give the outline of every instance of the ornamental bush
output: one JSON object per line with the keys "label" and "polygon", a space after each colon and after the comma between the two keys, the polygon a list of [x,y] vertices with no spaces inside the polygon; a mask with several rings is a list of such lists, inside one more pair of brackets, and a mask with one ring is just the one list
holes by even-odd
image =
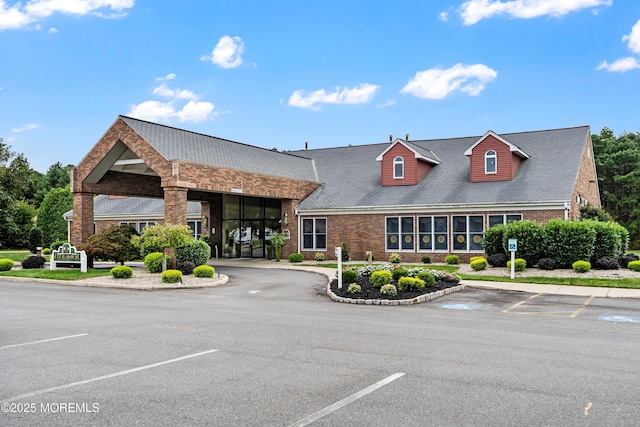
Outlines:
{"label": "ornamental bush", "polygon": [[377,270],[372,273],[370,279],[373,287],[381,287],[385,285],[390,284],[392,280],[392,272],[385,270]]}
{"label": "ornamental bush", "polygon": [[127,266],[116,266],[111,269],[110,272],[113,277],[117,279],[125,279],[130,278],[133,276],[133,272],[131,267]]}
{"label": "ornamental bush", "polygon": [[392,277],[394,281],[398,281],[399,279],[403,277],[407,277],[409,275],[407,270],[403,268],[397,268],[399,269],[394,269],[392,272]]}
{"label": "ornamental bush", "polygon": [[469,261],[471,262],[479,259],[485,259],[485,260],[487,259],[483,256],[472,256]]}
{"label": "ornamental bush", "polygon": [[640,256],[639,258],[636,254],[630,253],[626,253],[628,254],[619,257],[618,260],[619,265],[623,268],[627,268],[629,262],[634,261],[640,260]]}
{"label": "ornamental bush", "polygon": [[507,256],[503,253],[496,253],[494,254],[489,256],[487,261],[491,266],[496,267],[505,267],[507,262]]}
{"label": "ornamental bush", "polygon": [[343,270],[342,273],[342,279],[343,283],[347,284],[356,283],[358,278],[358,275],[356,271],[352,270]]}
{"label": "ornamental bush", "polygon": [[627,266],[628,269],[634,271],[639,272],[640,270],[640,260],[636,260],[634,261],[630,261]]}
{"label": "ornamental bush", "polygon": [[162,283],[177,283],[182,281],[182,272],[178,270],[173,269],[169,269],[163,272],[162,271],[161,277]]}
{"label": "ornamental bush", "polygon": [[[515,261],[514,267],[514,271],[519,272],[521,272],[525,270],[527,265],[526,260],[525,260],[521,258],[516,258]],[[511,268],[511,260],[507,261],[507,268]]]}
{"label": "ornamental bush", "polygon": [[35,227],[30,230],[28,237],[28,244],[29,244],[28,248],[34,255],[37,251],[37,247],[43,247],[43,237],[42,232],[39,228]]}
{"label": "ornamental bush", "polygon": [[619,264],[617,259],[615,258],[607,257],[603,257],[598,259],[597,259],[593,265],[594,268],[602,270],[614,270],[619,268]]}
{"label": "ornamental bush", "polygon": [[314,255],[314,259],[317,261],[324,261],[324,253],[320,252],[316,252]]}
{"label": "ornamental bush", "polygon": [[435,282],[435,278],[434,275],[427,271],[423,271],[419,273],[418,273],[417,277],[425,283],[425,287],[429,287],[434,286]]}
{"label": "ornamental bush", "polygon": [[593,264],[597,260],[603,258],[603,257],[616,258],[623,253],[622,249],[621,236],[616,229],[614,223],[610,222],[589,221],[596,233],[591,261]]}
{"label": "ornamental bush", "polygon": [[347,293],[351,294],[360,293],[361,291],[361,286],[357,284],[353,283],[350,283],[347,289]]}
{"label": "ornamental bush", "polygon": [[139,259],[139,251],[131,242],[131,237],[139,235],[133,228],[127,225],[121,225],[107,228],[94,235],[90,236],[85,242],[78,246],[78,250],[84,250],[89,258],[107,261],[114,261],[124,265],[124,262]]}
{"label": "ornamental bush", "polygon": [[546,255],[555,260],[558,267],[566,268],[572,265],[572,263],[578,260],[590,260],[593,253],[594,244],[596,237],[596,232],[589,221],[569,221],[556,219],[548,222],[545,229]]}
{"label": "ornamental bush", "polygon": [[421,262],[425,264],[427,264],[431,263],[431,258],[428,256],[425,255],[421,257]]}
{"label": "ornamental bush", "polygon": [[579,260],[577,261],[576,261],[572,264],[572,268],[575,272],[580,273],[584,273],[588,272],[591,268],[591,264],[589,261]]}
{"label": "ornamental bush", "polygon": [[300,253],[292,253],[294,254],[290,254],[288,258],[290,263],[291,262],[293,263],[302,262],[303,260],[303,255]]}
{"label": "ornamental bush", "polygon": [[12,269],[14,265],[13,261],[10,259],[0,259],[0,271],[8,271]]}
{"label": "ornamental bush", "polygon": [[521,220],[507,224],[505,230],[503,240],[504,253],[507,253],[508,239],[518,239],[518,249],[516,256],[526,261],[528,265],[533,265],[543,256],[545,249],[545,233],[542,225],[534,221],[526,220]]}
{"label": "ornamental bush", "polygon": [[401,277],[398,281],[398,290],[403,291],[422,291],[425,287],[425,282],[417,278],[405,277]]}
{"label": "ornamental bush", "polygon": [[458,265],[459,263],[459,257],[456,255],[448,255],[445,259],[446,264],[453,265]]}
{"label": "ornamental bush", "polygon": [[214,267],[206,265],[202,265],[195,267],[193,271],[194,276],[198,278],[212,278],[214,275],[215,271]]}
{"label": "ornamental bush", "polygon": [[475,271],[479,271],[484,270],[487,266],[487,260],[482,257],[478,257],[480,258],[474,260],[470,262],[470,267]]}
{"label": "ornamental bush", "polygon": [[147,269],[151,273],[159,273],[162,271],[163,263],[163,254],[160,252],[154,252],[145,256],[144,263]]}
{"label": "ornamental bush", "polygon": [[193,263],[195,262],[187,261],[181,261],[183,262],[178,262],[176,265],[176,269],[177,269],[183,273],[183,275],[190,275],[193,273],[194,269],[197,266]]}
{"label": "ornamental bush", "polygon": [[397,295],[397,291],[396,287],[392,284],[387,284],[382,286],[380,290],[380,294],[385,295],[391,296],[395,296]]}
{"label": "ornamental bush", "polygon": [[391,253],[389,257],[389,262],[395,264],[401,263],[402,261],[402,260],[401,256],[397,253]]}
{"label": "ornamental bush", "polygon": [[538,262],[537,264],[538,268],[542,269],[543,270],[554,270],[556,263],[554,259],[550,258],[541,258]]}
{"label": "ornamental bush", "polygon": [[34,256],[30,256],[21,262],[23,270],[24,269],[31,269],[44,268],[45,262],[46,262],[45,258],[41,256],[37,256],[33,255]]}
{"label": "ornamental bush", "polygon": [[205,241],[192,239],[192,240],[182,246],[175,248],[175,257],[177,263],[191,262],[196,266],[206,264],[211,255],[211,247]]}
{"label": "ornamental bush", "polygon": [[495,254],[505,254],[505,251],[503,243],[504,233],[507,226],[503,224],[499,224],[489,228],[485,231],[485,235],[482,243],[485,253],[490,257]]}
{"label": "ornamental bush", "polygon": [[45,255],[51,255],[52,252],[50,248],[46,247],[48,248],[43,248],[42,252],[44,256]]}

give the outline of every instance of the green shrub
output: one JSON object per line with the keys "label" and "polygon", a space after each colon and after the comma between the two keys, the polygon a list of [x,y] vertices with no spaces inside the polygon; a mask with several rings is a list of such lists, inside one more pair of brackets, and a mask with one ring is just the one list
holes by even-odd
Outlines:
{"label": "green shrub", "polygon": [[548,222],[545,228],[546,255],[554,259],[559,267],[564,268],[571,266],[574,261],[581,260],[589,260],[593,254],[594,244],[596,237],[596,233],[590,221],[578,221],[552,220]]}
{"label": "green shrub", "polygon": [[38,256],[32,255],[34,256],[30,256],[21,262],[23,270],[24,269],[33,269],[44,268],[46,262],[44,257]]}
{"label": "green shrub", "polygon": [[471,262],[479,259],[483,259],[485,260],[487,259],[483,256],[472,256],[469,261]]}
{"label": "green shrub", "polygon": [[408,270],[407,270],[403,268],[397,268],[399,269],[394,269],[392,272],[392,277],[394,281],[398,281],[400,278],[408,276]]}
{"label": "green shrub", "polygon": [[357,272],[353,270],[343,270],[342,273],[342,279],[343,283],[347,284],[356,283],[358,278]]}
{"label": "green shrub", "polygon": [[28,248],[34,255],[37,251],[37,247],[43,247],[43,238],[42,231],[38,228],[35,227],[30,230],[28,237]]}
{"label": "green shrub", "polygon": [[572,264],[572,268],[575,272],[580,273],[584,273],[588,272],[591,268],[591,264],[589,261],[579,260],[577,261],[576,261]]}
{"label": "green shrub", "polygon": [[58,250],[62,245],[66,243],[71,243],[65,240],[56,240],[50,244],[50,248],[53,252],[53,250]]}
{"label": "green shrub", "polygon": [[177,262],[176,265],[176,269],[180,270],[183,274],[184,275],[190,275],[193,273],[194,269],[196,266],[193,262],[189,261],[183,261],[181,262]]}
{"label": "green shrub", "polygon": [[303,254],[299,253],[292,253],[294,254],[290,254],[288,258],[290,263],[291,262],[293,263],[302,262],[303,260]]}
{"label": "green shrub", "polygon": [[421,259],[422,263],[427,264],[431,263],[431,258],[428,256],[425,255],[421,257]]}
{"label": "green shrub", "polygon": [[496,254],[505,254],[505,249],[503,244],[503,240],[506,227],[507,226],[503,224],[499,224],[485,230],[485,235],[482,243],[485,253],[489,256]]}
{"label": "green shrub", "polygon": [[397,253],[391,253],[389,257],[389,262],[395,264],[401,263],[402,261],[402,260],[401,256]]}
{"label": "green shrub", "polygon": [[398,290],[403,291],[422,291],[425,287],[425,282],[418,278],[406,277],[401,277],[398,281]]}
{"label": "green shrub", "polygon": [[51,255],[51,249],[47,247],[48,248],[43,248],[42,253],[44,255]]}
{"label": "green shrub", "polygon": [[621,247],[621,236],[614,227],[614,223],[609,222],[589,221],[596,233],[591,260],[590,260],[593,264],[597,260],[605,257],[616,258],[622,254]]}
{"label": "green shrub", "polygon": [[214,275],[215,271],[214,267],[213,267],[206,265],[201,265],[196,267],[195,267],[193,271],[194,276],[200,278],[212,278]]}
{"label": "green shrub", "polygon": [[627,268],[630,270],[635,271],[640,271],[640,261],[636,260],[637,261],[631,261],[627,264]]}
{"label": "green shrub", "polygon": [[341,247],[341,257],[343,262],[349,261],[350,259],[349,253],[347,248],[346,243],[343,243]]}
{"label": "green shrub", "polygon": [[632,261],[636,261],[640,260],[640,256],[639,258],[638,255],[632,253],[628,253],[624,255],[619,257],[618,256],[618,261],[619,265],[623,268],[628,268],[628,263]]}
{"label": "green shrub", "polygon": [[453,265],[458,265],[459,263],[459,257],[456,255],[448,255],[445,259],[446,264]]}
{"label": "green shrub", "polygon": [[385,295],[391,296],[395,296],[397,295],[397,291],[396,287],[392,284],[387,284],[382,286],[380,290],[380,294]]}
{"label": "green shrub", "polygon": [[475,271],[479,271],[484,270],[487,266],[487,261],[485,258],[481,257],[479,258],[474,260],[470,262],[470,267]]}
{"label": "green shrub", "polygon": [[181,282],[182,278],[182,272],[178,270],[173,269],[169,269],[163,272],[162,271],[161,277],[162,283],[176,283]]}
{"label": "green shrub", "polygon": [[14,262],[10,259],[0,259],[0,271],[8,271],[12,269],[14,265]]}
{"label": "green shrub", "polygon": [[616,232],[620,237],[621,246],[620,249],[620,255],[625,254],[629,249],[630,238],[629,237],[629,231],[623,226],[614,222],[612,227],[613,227]]}
{"label": "green shrub", "polygon": [[525,260],[528,265],[533,265],[544,255],[545,249],[545,233],[542,225],[536,222],[528,220],[523,220],[510,223],[506,225],[503,240],[504,253],[507,253],[508,243],[509,239],[518,239],[518,249],[516,256]]}
{"label": "green shrub", "polygon": [[360,293],[361,291],[361,286],[357,284],[353,283],[349,284],[347,292],[347,293],[351,294]]}
{"label": "green shrub", "polygon": [[113,277],[117,279],[125,279],[130,278],[133,276],[133,272],[130,266],[116,266],[111,269],[110,272]]}
{"label": "green shrub", "polygon": [[314,255],[314,259],[317,261],[324,261],[324,253],[320,252],[316,252]]}
{"label": "green shrub", "polygon": [[193,239],[186,244],[180,247],[175,248],[176,263],[192,262],[196,266],[206,264],[211,255],[211,247],[205,241]]}
{"label": "green shrub", "polygon": [[[519,272],[523,272],[526,268],[527,264],[526,260],[525,260],[521,258],[516,258],[515,261],[514,267],[514,271]],[[507,261],[507,268],[510,269],[511,267],[511,260]]]}
{"label": "green shrub", "polygon": [[494,267],[505,267],[507,262],[507,258],[506,254],[502,253],[495,253],[497,254],[490,255],[488,258],[488,263]]}
{"label": "green shrub", "polygon": [[386,270],[377,270],[372,273],[370,279],[373,287],[380,287],[391,283],[392,279],[392,273]]}
{"label": "green shrub", "polygon": [[417,277],[425,283],[425,287],[429,287],[434,286],[435,282],[435,278],[434,275],[427,271],[423,271],[419,273],[418,273]]}
{"label": "green shrub", "polygon": [[160,252],[154,252],[145,256],[144,263],[147,269],[151,273],[159,273],[162,271],[163,263],[163,254]]}

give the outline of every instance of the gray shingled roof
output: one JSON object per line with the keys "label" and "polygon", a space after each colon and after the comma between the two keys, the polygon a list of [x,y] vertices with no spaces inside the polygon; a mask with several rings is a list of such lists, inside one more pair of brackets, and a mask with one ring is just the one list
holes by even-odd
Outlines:
{"label": "gray shingled roof", "polygon": [[380,186],[380,163],[375,159],[390,143],[299,151],[290,153],[315,160],[318,173],[322,186],[299,204],[298,210],[350,208],[455,205],[475,204],[560,202],[571,200],[572,194],[584,148],[590,133],[589,126],[571,128],[506,134],[499,135],[520,148],[531,157],[522,161],[514,179],[510,181],[475,183],[469,182],[469,158],[463,154],[481,136],[435,140],[411,140],[412,144],[433,152],[442,162],[432,168],[417,185],[384,187]]}
{"label": "gray shingled roof", "polygon": [[[111,198],[106,195],[98,195],[94,200],[94,216],[99,218],[101,216],[109,216],[116,217],[121,216],[134,215],[151,219],[164,217],[164,199],[134,197],[120,198]],[[187,215],[192,214],[200,214],[202,205],[198,202],[187,202]],[[73,219],[73,209],[62,215],[66,219]]]}
{"label": "gray shingled roof", "polygon": [[317,182],[312,162],[307,159],[258,147],[158,124],[123,116],[119,116],[164,157],[168,160],[178,160],[268,175]]}

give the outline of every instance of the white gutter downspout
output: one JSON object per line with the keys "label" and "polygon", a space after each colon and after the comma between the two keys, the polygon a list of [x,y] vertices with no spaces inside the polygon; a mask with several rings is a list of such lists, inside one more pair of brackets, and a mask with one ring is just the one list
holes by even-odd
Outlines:
{"label": "white gutter downspout", "polygon": [[70,239],[70,226],[71,220],[67,220],[67,240],[68,242],[72,241]]}
{"label": "white gutter downspout", "polygon": [[297,213],[297,207],[294,211],[297,218],[297,253],[301,253],[301,216]]}
{"label": "white gutter downspout", "polygon": [[564,219],[566,220],[570,219],[569,218],[570,203],[565,201],[564,205]]}

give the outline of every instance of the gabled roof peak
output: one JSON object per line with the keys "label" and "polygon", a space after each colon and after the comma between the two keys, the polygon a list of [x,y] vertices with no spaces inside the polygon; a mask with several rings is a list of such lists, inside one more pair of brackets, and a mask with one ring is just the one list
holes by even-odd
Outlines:
{"label": "gabled roof peak", "polygon": [[396,138],[396,140],[390,143],[385,150],[376,157],[376,161],[382,161],[385,154],[393,147],[398,144],[402,145],[409,150],[414,153],[414,157],[432,164],[436,165],[440,164],[440,159],[430,150],[421,147],[413,143],[407,141],[400,138]]}
{"label": "gabled roof peak", "polygon": [[529,155],[523,151],[517,146],[491,130],[489,130],[471,145],[464,153],[467,157],[472,155],[472,150],[489,136],[491,136],[503,143],[509,147],[510,151],[524,159],[528,159]]}

